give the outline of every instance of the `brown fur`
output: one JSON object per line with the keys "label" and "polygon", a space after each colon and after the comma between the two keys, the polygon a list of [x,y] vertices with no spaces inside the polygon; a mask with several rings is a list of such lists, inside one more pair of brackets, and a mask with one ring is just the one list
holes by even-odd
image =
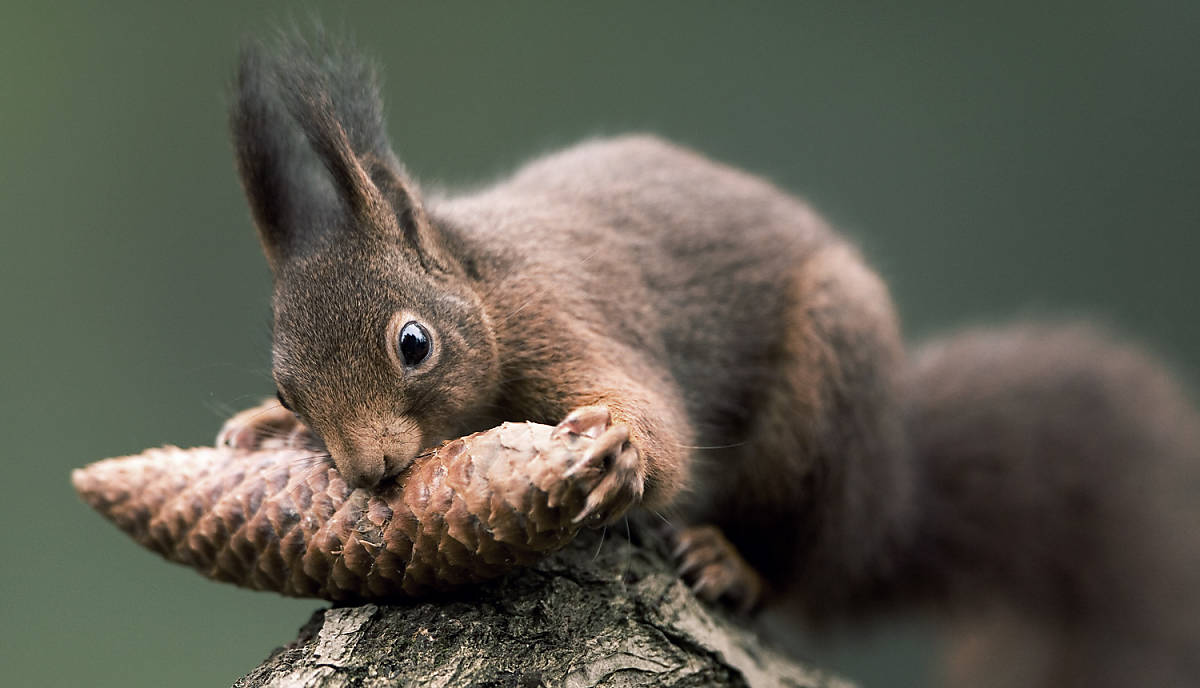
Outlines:
{"label": "brown fur", "polygon": [[[387,144],[371,70],[335,47],[289,42],[272,57],[253,49],[244,56],[232,120],[241,174],[275,279],[274,373],[282,397],[325,442],[339,471],[366,485],[403,468],[421,446],[504,420],[558,421],[578,407],[606,406],[627,429],[635,463],[620,489],[683,523],[717,525],[781,600],[817,619],[863,614],[918,602],[953,610],[1012,611],[1046,631],[1039,644],[1047,660],[1029,669],[1027,685],[1128,685],[1110,679],[1129,666],[1167,679],[1200,676],[1184,657],[1198,641],[1194,622],[1165,605],[1168,582],[1194,613],[1194,580],[1180,568],[1193,563],[1194,538],[1169,534],[1191,511],[1165,495],[1196,470],[1195,415],[1156,365],[1085,330],[1028,328],[969,334],[929,349],[909,367],[887,289],[853,249],[802,203],[760,179],[646,135],[588,142],[534,161],[494,187],[463,197],[421,197]],[[429,325],[437,359],[406,371],[392,349],[396,323],[412,316]],[[629,451],[618,434],[613,457]]]}
{"label": "brown fur", "polygon": [[[978,663],[990,667],[991,684],[978,679],[968,685],[1031,685],[1019,674],[1050,677],[1034,685],[1132,686],[1188,686],[1200,680],[1200,559],[1196,525],[1200,520],[1200,425],[1195,412],[1160,365],[1135,349],[1119,344],[1088,326],[1028,325],[1020,328],[969,331],[921,350],[909,375],[908,413],[914,452],[922,461],[921,517],[914,531],[922,538],[908,553],[907,565],[893,593],[924,597],[952,610],[971,610],[981,621],[956,634],[956,670]],[[1028,665],[1012,661],[1015,656],[1030,659]]]}

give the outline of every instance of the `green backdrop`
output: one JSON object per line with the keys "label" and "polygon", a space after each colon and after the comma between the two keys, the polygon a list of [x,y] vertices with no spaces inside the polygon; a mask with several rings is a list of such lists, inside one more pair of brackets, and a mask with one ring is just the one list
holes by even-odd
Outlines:
{"label": "green backdrop", "polygon": [[[858,240],[891,283],[912,336],[969,323],[1033,314],[1087,314],[1113,322],[1171,357],[1183,379],[1193,380],[1200,366],[1200,327],[1194,306],[1200,205],[1200,4],[1193,2],[965,3],[948,1],[899,3],[592,3],[331,3],[310,9],[330,24],[349,28],[385,64],[391,131],[400,154],[425,185],[470,186],[491,180],[524,159],[583,137],[632,130],[652,130],[763,174],[808,198]],[[318,605],[217,585],[140,549],[76,500],[67,480],[72,466],[154,445],[208,443],[226,414],[269,393],[268,277],[234,175],[225,129],[225,90],[239,39],[292,12],[289,5],[207,0],[193,3],[7,3],[0,13],[0,418],[7,444],[0,504],[0,685],[226,685],[287,639]],[[821,642],[813,653],[871,686],[921,685],[928,680],[931,633],[907,624],[867,638]]]}

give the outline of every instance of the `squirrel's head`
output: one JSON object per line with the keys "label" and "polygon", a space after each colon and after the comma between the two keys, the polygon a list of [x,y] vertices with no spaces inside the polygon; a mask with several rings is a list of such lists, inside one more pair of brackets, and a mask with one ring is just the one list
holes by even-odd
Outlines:
{"label": "squirrel's head", "polygon": [[238,73],[231,122],[241,177],[274,279],[273,372],[281,401],[321,436],[342,476],[354,486],[370,486],[404,469],[421,449],[455,431],[454,421],[476,410],[492,393],[498,376],[495,338],[485,312],[464,266],[452,256],[447,238],[432,224],[387,140],[376,83],[370,66],[327,45],[319,50],[296,40],[269,58],[259,48],[245,50]]}

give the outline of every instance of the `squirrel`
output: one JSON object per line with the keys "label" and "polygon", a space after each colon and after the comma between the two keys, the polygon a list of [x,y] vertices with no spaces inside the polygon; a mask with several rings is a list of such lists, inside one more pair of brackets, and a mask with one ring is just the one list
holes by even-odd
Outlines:
{"label": "squirrel", "polygon": [[278,396],[229,420],[217,442],[246,449],[279,432],[308,437],[352,485],[368,488],[404,470],[424,447],[508,420],[531,420],[572,428],[607,420],[587,461],[605,471],[579,518],[609,524],[635,507],[673,522],[681,574],[703,598],[754,609],[763,598],[817,624],[908,609],[937,611],[957,625],[947,675],[954,686],[1200,685],[1200,552],[1195,531],[1200,430],[1197,413],[1159,361],[1087,324],[1026,324],[971,330],[907,351],[887,286],[853,246],[806,204],[763,179],[646,134],[591,140],[532,161],[501,182],[466,195],[422,193],[391,149],[374,65],[337,41],[285,38],[276,46],[248,45],[237,69],[230,119],[238,170],[273,278],[273,373]]}

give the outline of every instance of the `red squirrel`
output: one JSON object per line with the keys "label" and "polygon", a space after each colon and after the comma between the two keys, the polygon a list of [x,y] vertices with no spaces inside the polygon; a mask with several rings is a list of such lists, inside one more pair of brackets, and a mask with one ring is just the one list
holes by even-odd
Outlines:
{"label": "red squirrel", "polygon": [[244,448],[279,432],[309,433],[350,484],[369,488],[403,470],[424,447],[510,419],[572,425],[609,418],[589,461],[607,470],[579,517],[606,524],[635,508],[663,514],[676,524],[681,573],[703,597],[753,608],[763,597],[816,621],[859,617],[904,608],[937,609],[963,625],[951,656],[951,680],[960,685],[1082,686],[1197,685],[1200,680],[1200,562],[1196,537],[1200,439],[1196,413],[1159,362],[1085,325],[1024,325],[969,331],[907,353],[887,287],[856,250],[806,204],[762,179],[649,135],[593,140],[535,160],[489,188],[460,196],[420,193],[388,143],[374,71],[369,62],[328,40],[285,39],[277,47],[248,47],[237,72],[231,122],[239,172],[273,277],[273,372],[279,398],[239,414],[224,426],[218,442]]}

